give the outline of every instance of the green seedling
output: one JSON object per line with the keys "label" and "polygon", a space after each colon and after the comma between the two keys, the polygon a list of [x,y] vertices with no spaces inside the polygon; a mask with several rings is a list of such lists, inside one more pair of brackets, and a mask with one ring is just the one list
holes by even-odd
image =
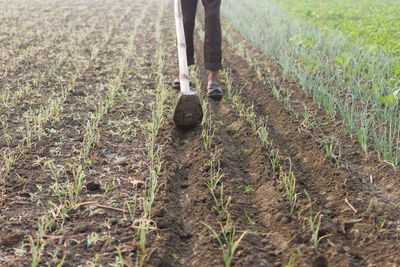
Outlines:
{"label": "green seedling", "polygon": [[319,231],[321,223],[322,216],[319,211],[314,217],[313,214],[311,198],[307,191],[305,189],[304,192],[310,204],[310,215],[309,220],[310,230],[312,234],[312,240],[314,248],[317,253],[318,249],[318,245],[321,240],[328,237],[332,235],[333,234],[327,234],[323,236],[319,237]]}
{"label": "green seedling", "polygon": [[327,138],[324,138],[325,150],[325,151],[330,162],[334,164],[339,164],[338,161],[338,159],[335,153],[335,152],[337,145],[332,142],[329,142]]}
{"label": "green seedling", "polygon": [[368,117],[367,117],[365,118],[361,118],[360,123],[359,121],[359,126],[356,131],[357,138],[360,145],[366,154],[368,154],[368,147],[369,131],[370,125],[372,122],[374,120]]}
{"label": "green seedling", "polygon": [[375,197],[373,197],[370,201],[366,210],[367,215],[368,214],[372,211],[373,207],[377,204],[377,198]]}
{"label": "green seedling", "polygon": [[215,190],[217,186],[220,182],[223,176],[221,172],[220,162],[219,160],[216,164],[216,157],[217,153],[212,155],[212,159],[210,162],[210,180],[206,182],[205,181],[206,186],[212,189],[213,190]]}
{"label": "green seedling", "polygon": [[227,92],[227,97],[226,97],[228,100],[232,98],[233,93],[232,90],[233,82],[232,73],[231,69],[224,69],[221,73],[221,83],[222,81],[225,85]]}
{"label": "green seedling", "polygon": [[295,191],[296,187],[296,181],[294,173],[292,171],[292,164],[290,159],[290,169],[288,174],[283,173],[283,171],[281,171],[281,178],[283,181],[288,199],[290,208],[290,214],[292,215],[296,205],[297,199],[297,195]]}
{"label": "green seedling", "polygon": [[303,126],[307,129],[315,129],[318,125],[318,124],[315,120],[315,114],[310,112],[307,106],[303,104],[304,110],[302,113],[303,121],[301,124]]}
{"label": "green seedling", "polygon": [[212,126],[212,122],[211,115],[207,117],[207,118],[203,124],[202,136],[203,136],[204,145],[207,151],[211,148],[212,142],[215,134],[216,128],[215,130]]}
{"label": "green seedling", "polygon": [[255,191],[254,187],[250,185],[247,185],[244,190],[245,194],[249,195]]}
{"label": "green seedling", "polygon": [[235,227],[231,225],[230,218],[228,215],[227,222],[225,226],[225,228],[219,221],[218,223],[220,226],[223,239],[220,238],[220,237],[214,229],[210,226],[204,223],[202,224],[204,225],[209,229],[210,229],[214,236],[217,240],[221,248],[223,253],[223,257],[225,265],[227,267],[231,266],[231,265],[235,252],[243,238],[246,234],[248,232],[244,232],[238,237],[236,236],[236,232]]}
{"label": "green seedling", "polygon": [[250,224],[254,224],[247,212],[245,208],[244,211],[246,217],[250,223]]}
{"label": "green seedling", "polygon": [[257,133],[261,141],[263,147],[267,149],[270,149],[272,146],[272,141],[269,140],[269,133],[267,129],[267,127],[264,122],[263,125],[258,128]]}
{"label": "green seedling", "polygon": [[5,172],[7,176],[10,172],[17,159],[17,158],[11,150],[7,149],[2,151],[3,160],[5,163]]}
{"label": "green seedling", "polygon": [[116,258],[116,264],[114,265],[124,267],[125,265],[124,257],[123,256],[121,251],[119,247],[116,247],[117,251],[117,255],[118,255]]}
{"label": "green seedling", "polygon": [[172,254],[173,261],[176,262],[179,258],[180,257],[176,254]]}
{"label": "green seedling", "polygon": [[135,193],[132,197],[131,200],[126,203],[127,208],[128,210],[132,225],[135,225],[136,223],[137,203],[138,205],[137,192],[137,186],[135,186]]}
{"label": "green seedling", "polygon": [[386,222],[386,218],[384,218],[384,219],[380,225],[380,229],[381,231],[384,227]]}
{"label": "green seedling", "polygon": [[247,154],[251,154],[253,151],[253,149],[251,148],[247,149],[243,149],[243,152]]}
{"label": "green seedling", "polygon": [[293,252],[290,256],[289,261],[287,265],[284,266],[287,267],[295,267],[294,262],[299,256],[300,254],[300,249],[298,249],[296,254],[296,252]]}
{"label": "green seedling", "polygon": [[223,182],[221,182],[220,189],[220,197],[219,201],[215,194],[213,189],[207,185],[208,188],[214,200],[216,206],[215,208],[219,215],[224,219],[226,218],[228,214],[228,210],[227,210],[231,202],[231,197],[227,197],[229,198],[225,201],[224,199],[223,190]]}
{"label": "green seedling", "polygon": [[36,241],[30,236],[29,235],[30,243],[27,245],[29,245],[31,249],[32,261],[31,266],[34,267],[38,266],[41,258],[43,249],[44,249],[45,243],[43,240],[43,239],[38,236],[37,235]]}
{"label": "green seedling", "polygon": [[277,168],[279,164],[277,161],[278,161],[278,157],[279,151],[277,150],[276,152],[272,151],[271,150],[271,154],[269,158],[270,160],[273,172],[275,173]]}
{"label": "green seedling", "polygon": [[87,248],[91,247],[91,246],[96,244],[99,239],[99,235],[96,233],[91,233],[91,234],[87,236]]}
{"label": "green seedling", "polygon": [[283,90],[283,102],[286,107],[289,108],[290,104],[290,100],[291,96],[292,93],[290,92],[289,88],[285,88],[285,90]]}
{"label": "green seedling", "polygon": [[22,243],[21,247],[17,248],[14,248],[15,254],[20,257],[24,257],[25,256],[27,251],[26,248],[27,247],[31,246],[30,245],[29,243]]}
{"label": "green seedling", "polygon": [[0,193],[0,206],[4,205],[3,204],[4,199],[5,200],[7,196],[6,194],[6,190],[7,189],[3,188]]}

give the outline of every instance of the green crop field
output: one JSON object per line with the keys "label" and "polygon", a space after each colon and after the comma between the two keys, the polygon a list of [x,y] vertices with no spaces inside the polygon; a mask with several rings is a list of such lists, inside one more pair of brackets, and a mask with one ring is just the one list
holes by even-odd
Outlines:
{"label": "green crop field", "polygon": [[309,19],[316,25],[333,29],[338,29],[354,40],[359,39],[377,49],[383,49],[389,52],[400,52],[400,2],[391,0],[376,1],[374,0],[362,0],[350,1],[342,0],[330,1],[308,0],[304,1],[296,0],[284,0],[276,2],[298,17],[305,19]]}
{"label": "green crop field", "polygon": [[[321,2],[310,1],[306,2],[296,1],[284,2],[283,7],[274,2],[255,0],[241,1],[236,4],[226,3],[224,13],[230,19],[231,25],[245,36],[266,55],[275,58],[283,68],[284,78],[300,82],[305,93],[313,96],[314,100],[334,118],[340,118],[346,126],[349,135],[356,138],[367,154],[369,150],[368,141],[373,141],[375,149],[383,160],[397,167],[400,161],[400,146],[399,135],[400,131],[399,94],[400,57],[389,47],[397,47],[389,44],[382,48],[377,47],[383,45],[378,33],[373,30],[379,23],[373,19],[382,11],[381,25],[387,25],[385,29],[396,27],[396,23],[391,20],[397,11],[384,11],[385,2],[376,6],[376,13],[368,11],[370,1],[347,4],[343,1]],[[367,44],[367,35],[362,29],[371,28],[369,32],[374,32],[368,40],[377,46],[373,49]],[[341,10],[344,15],[337,16],[343,19],[328,20],[327,18],[339,13],[333,10]],[[349,10],[357,10],[358,17],[363,18],[357,22]],[[395,44],[395,36],[399,34],[398,29],[391,37]],[[342,30],[334,29],[334,25]],[[297,16],[303,12],[304,16]]]}

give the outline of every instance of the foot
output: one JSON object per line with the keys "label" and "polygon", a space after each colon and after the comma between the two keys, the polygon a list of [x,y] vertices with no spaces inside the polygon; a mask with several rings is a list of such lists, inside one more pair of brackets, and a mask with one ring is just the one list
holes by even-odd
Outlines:
{"label": "foot", "polygon": [[223,95],[223,91],[220,85],[219,84],[219,71],[210,71],[208,79],[208,84],[207,88],[208,92],[207,94],[209,98],[215,101],[219,101],[222,99]]}
{"label": "foot", "polygon": [[[172,88],[178,91],[180,90],[180,81],[178,78],[174,80],[172,84]],[[192,83],[190,80],[189,85],[190,87],[194,85]]]}
{"label": "foot", "polygon": [[219,85],[219,71],[211,71],[209,72],[208,81],[208,85],[214,84]]}
{"label": "foot", "polygon": [[215,101],[219,101],[221,100],[223,96],[223,92],[221,87],[217,84],[209,84],[207,88],[208,89],[208,93],[207,94],[209,98]]}
{"label": "foot", "polygon": [[179,79],[175,79],[172,84],[172,88],[175,90],[179,91],[180,89],[180,83]]}

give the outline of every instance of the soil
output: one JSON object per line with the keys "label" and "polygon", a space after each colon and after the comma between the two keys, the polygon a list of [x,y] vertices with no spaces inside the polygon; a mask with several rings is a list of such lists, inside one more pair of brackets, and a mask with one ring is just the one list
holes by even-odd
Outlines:
{"label": "soil", "polygon": [[[229,201],[228,210],[238,237],[245,233],[233,257],[232,266],[395,266],[400,264],[399,225],[400,211],[399,171],[380,161],[374,151],[366,155],[356,141],[348,136],[340,118],[332,118],[313,102],[312,96],[306,96],[297,81],[283,80],[280,66],[274,59],[268,58],[255,48],[223,20],[224,35],[223,46],[224,67],[232,72],[233,89],[247,109],[252,107],[257,121],[265,119],[272,147],[266,149],[245,120],[240,117],[230,99],[224,98],[220,103],[206,99],[206,89],[201,93],[203,101],[208,102],[214,135],[211,147],[205,148],[201,125],[189,131],[177,130],[172,121],[172,102],[177,93],[172,91],[164,116],[164,122],[158,134],[157,143],[162,146],[162,171],[152,216],[157,229],[148,235],[145,266],[224,266],[222,249],[208,226],[220,234],[226,220],[215,208],[215,202],[205,183],[209,180],[213,155],[220,164],[224,199]],[[60,184],[73,180],[74,161],[82,145],[86,122],[113,80],[118,61],[128,48],[127,39],[141,13],[145,15],[134,38],[134,58],[128,62],[129,70],[122,78],[123,93],[116,95],[115,103],[99,123],[100,140],[89,152],[90,163],[85,170],[85,189],[80,196],[78,209],[69,211],[64,221],[59,219],[46,231],[39,266],[55,266],[64,260],[63,266],[111,265],[119,261],[118,248],[126,265],[134,265],[140,246],[130,219],[127,203],[132,203],[134,196],[142,194],[148,174],[145,124],[151,119],[158,68],[155,55],[160,46],[164,49],[163,73],[167,82],[173,81],[177,73],[173,5],[171,0],[162,8],[154,1],[80,1],[77,8],[74,1],[61,2],[47,10],[44,0],[20,10],[17,2],[9,7],[10,14],[22,14],[24,29],[3,37],[6,51],[11,50],[14,38],[22,38],[26,32],[36,34],[37,25],[28,25],[28,16],[23,12],[32,12],[38,21],[40,12],[57,25],[67,24],[69,29],[84,27],[91,33],[76,50],[81,59],[90,63],[78,77],[75,87],[65,99],[57,117],[44,123],[44,134],[33,138],[33,149],[27,150],[16,161],[8,175],[0,165],[0,266],[30,266],[32,262],[32,240],[36,239],[39,218],[50,208],[57,214],[58,200],[53,194],[55,174],[42,166],[45,159],[51,161],[60,173],[58,180]],[[48,102],[61,85],[67,85],[73,70],[72,59],[68,58],[57,72],[65,78],[58,80],[48,77],[34,90],[38,93],[21,96],[14,95],[17,104],[11,107],[4,105],[0,106],[2,117],[8,124],[7,134],[0,139],[1,151],[18,151],[24,131],[18,130],[26,124],[21,118],[28,111]],[[296,179],[297,204],[292,215],[279,169],[273,170],[270,158],[278,152],[278,162],[284,171],[292,170]],[[20,63],[24,70],[4,74],[1,90],[7,85],[15,90],[21,82],[31,81],[33,76],[23,76],[38,71],[46,72],[49,67]],[[274,84],[267,84],[260,80],[252,66],[227,39],[228,35],[237,44],[241,43],[250,57],[273,79]],[[196,30],[196,66],[205,89],[207,74],[202,65],[202,39]],[[318,238],[325,236],[314,248],[309,220],[319,213],[321,220]],[[272,85],[292,95],[287,103],[279,102],[272,93]],[[20,49],[38,51],[43,43],[33,38]],[[335,145],[335,160],[330,162],[324,149],[327,141]],[[16,17],[7,18],[3,13],[1,22],[13,29],[18,21]],[[163,44],[158,43],[155,34],[157,22],[161,24]],[[91,59],[91,50],[94,45],[101,47],[96,58]],[[100,24],[91,24],[95,16],[104,18]],[[62,50],[43,47],[56,56]],[[111,37],[103,43],[104,33],[111,29]],[[305,117],[305,106],[312,118]]]}

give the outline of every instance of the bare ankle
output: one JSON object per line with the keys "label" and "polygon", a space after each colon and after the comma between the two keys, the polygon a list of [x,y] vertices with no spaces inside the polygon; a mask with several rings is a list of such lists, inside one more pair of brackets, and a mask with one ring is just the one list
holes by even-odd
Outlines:
{"label": "bare ankle", "polygon": [[208,80],[208,84],[219,84],[219,71],[210,71],[209,74]]}

